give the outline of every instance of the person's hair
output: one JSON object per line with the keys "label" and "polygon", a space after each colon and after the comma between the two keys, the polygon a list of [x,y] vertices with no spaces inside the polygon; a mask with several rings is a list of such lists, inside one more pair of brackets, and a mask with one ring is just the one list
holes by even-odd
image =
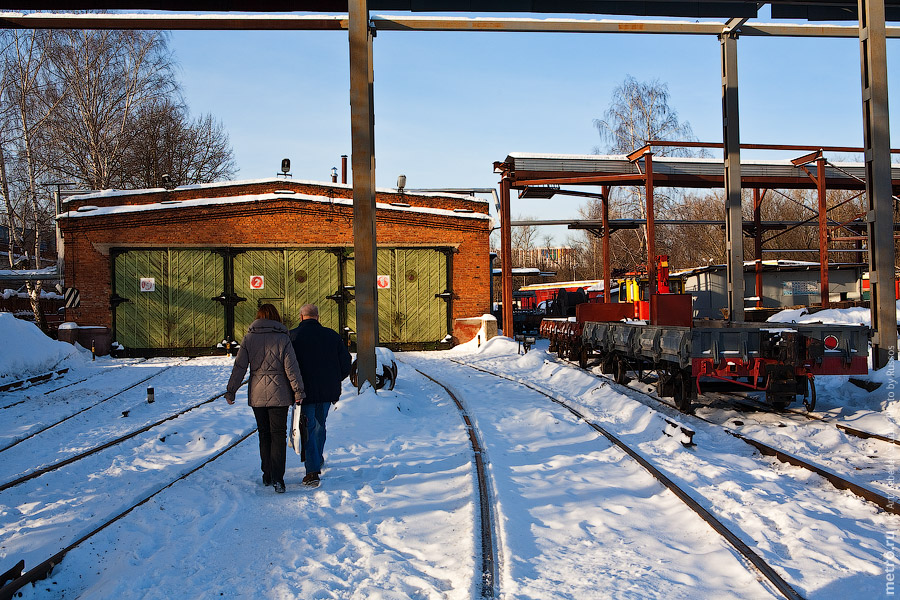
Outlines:
{"label": "person's hair", "polygon": [[319,316],[319,312],[318,307],[314,304],[306,304],[301,307],[300,312],[300,317],[316,318],[316,320]]}
{"label": "person's hair", "polygon": [[257,319],[266,319],[281,322],[281,317],[276,307],[269,303],[265,303],[260,305],[257,313]]}

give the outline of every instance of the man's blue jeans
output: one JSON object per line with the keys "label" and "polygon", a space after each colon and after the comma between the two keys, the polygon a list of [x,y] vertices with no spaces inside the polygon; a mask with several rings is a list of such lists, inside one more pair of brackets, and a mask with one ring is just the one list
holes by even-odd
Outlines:
{"label": "man's blue jeans", "polygon": [[323,403],[305,404],[301,405],[302,414],[306,417],[308,437],[305,449],[305,461],[306,473],[320,472],[322,468],[324,447],[326,439],[326,420],[331,405],[328,401]]}

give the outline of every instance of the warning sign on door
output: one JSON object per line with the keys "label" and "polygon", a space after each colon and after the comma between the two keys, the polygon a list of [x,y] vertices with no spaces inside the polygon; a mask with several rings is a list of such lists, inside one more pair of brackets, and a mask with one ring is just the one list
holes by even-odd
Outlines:
{"label": "warning sign on door", "polygon": [[390,289],[390,275],[378,275],[376,281],[377,285],[377,289]]}
{"label": "warning sign on door", "polygon": [[250,289],[254,289],[259,290],[264,289],[264,276],[259,275],[255,275],[250,277]]}
{"label": "warning sign on door", "polygon": [[155,292],[155,278],[140,278],[140,292]]}

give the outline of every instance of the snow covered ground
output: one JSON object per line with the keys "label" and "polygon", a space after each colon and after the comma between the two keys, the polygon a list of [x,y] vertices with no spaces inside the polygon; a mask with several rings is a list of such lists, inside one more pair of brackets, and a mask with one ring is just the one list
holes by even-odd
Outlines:
{"label": "snow covered ground", "polygon": [[[299,457],[289,452],[285,495],[261,486],[256,435],[157,495],[68,554],[48,579],[23,589],[23,598],[473,598],[480,594],[477,509],[471,449],[461,417],[447,393],[414,370],[414,366],[453,388],[477,426],[484,446],[498,527],[499,596],[508,599],[656,598],[779,598],[723,539],[634,462],[562,408],[527,388],[471,369],[454,361],[482,366],[536,386],[567,402],[638,450],[727,524],[807,599],[889,598],[898,562],[894,552],[900,520],[800,469],[763,458],[719,428],[648,403],[635,392],[556,360],[543,343],[523,356],[508,338],[496,338],[480,347],[465,345],[446,352],[398,353],[399,375],[395,390],[358,393],[348,385],[330,417],[322,486],[311,490],[298,485],[304,473]],[[140,361],[90,360],[90,354],[36,335],[29,323],[4,321],[0,314],[0,337],[15,341],[16,358],[0,345],[0,384],[67,365],[71,371],[55,381],[0,395],[0,449],[86,407],[63,424],[0,452],[0,483],[223,392],[232,359],[221,357]],[[24,557],[28,569],[253,431],[255,423],[246,403],[229,406],[220,398],[125,442],[62,469],[0,492],[0,572]],[[869,377],[883,384],[870,394],[841,378],[819,382],[819,406],[836,418],[896,436],[900,426],[893,365]],[[880,453],[878,475],[866,481],[896,494],[896,481],[883,467],[900,458],[896,445],[859,446],[838,432],[793,423],[775,430],[764,421],[747,425],[802,454],[830,453],[853,470],[854,460],[869,470],[869,455]],[[696,431],[693,450],[665,435],[665,418],[676,419]],[[91,408],[87,407],[155,373],[159,375]],[[156,403],[146,404],[146,386],[154,385]]]}

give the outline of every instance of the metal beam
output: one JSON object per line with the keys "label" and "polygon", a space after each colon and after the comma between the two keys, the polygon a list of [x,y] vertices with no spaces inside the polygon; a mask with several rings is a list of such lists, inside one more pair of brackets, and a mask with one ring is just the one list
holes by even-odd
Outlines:
{"label": "metal beam", "polygon": [[[181,14],[177,13],[143,14],[134,13],[100,14],[0,12],[0,26],[8,28],[43,29],[138,29],[161,30],[348,30],[349,15],[245,14]],[[430,31],[594,33],[685,35],[720,35],[729,24],[717,21],[663,21],[643,20],[490,18],[403,16],[371,16],[371,23],[379,31]],[[742,36],[785,37],[853,38],[858,37],[858,27],[835,25],[745,22],[739,27]],[[887,38],[900,38],[900,27],[886,27]]]}
{"label": "metal beam", "polygon": [[867,196],[868,200],[868,249],[871,292],[870,303],[872,328],[873,366],[879,368],[886,366],[897,353],[897,315],[895,301],[895,265],[893,231],[893,205],[892,200],[890,142],[884,0],[859,0],[859,35],[861,54],[861,72]]}
{"label": "metal beam", "polygon": [[350,17],[349,40],[352,157],[353,214],[357,343],[357,367],[359,388],[367,380],[375,387],[376,368],[375,349],[378,342],[376,267],[377,261],[374,130],[373,71],[373,37],[368,16],[367,0],[349,0]]}
{"label": "metal beam", "polygon": [[501,246],[500,250],[501,256],[501,276],[502,328],[505,336],[514,338],[513,323],[513,299],[511,224],[511,209],[510,204],[511,189],[509,176],[505,172],[500,184],[500,203],[501,209],[500,214]]}
{"label": "metal beam", "polygon": [[734,34],[720,35],[722,59],[722,103],[724,162],[724,174],[726,198],[726,243],[728,299],[728,318],[733,321],[744,321],[744,287],[743,264],[744,260],[741,194],[742,189],[741,176],[738,98],[737,39]]}

